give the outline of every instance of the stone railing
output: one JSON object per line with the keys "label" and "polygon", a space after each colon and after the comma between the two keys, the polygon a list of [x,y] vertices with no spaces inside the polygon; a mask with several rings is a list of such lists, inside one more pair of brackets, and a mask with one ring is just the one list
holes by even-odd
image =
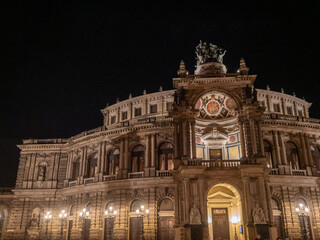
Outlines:
{"label": "stone railing", "polygon": [[240,160],[200,160],[196,159],[196,160],[191,159],[193,160],[188,160],[188,166],[202,166],[218,168],[232,168],[240,166]]}
{"label": "stone railing", "polygon": [[160,170],[162,171],[158,170],[160,171],[156,171],[156,176],[159,177],[163,177],[172,176],[172,172],[169,170]]}
{"label": "stone railing", "polygon": [[1,187],[0,190],[0,194],[7,193],[11,193],[14,188],[8,187]]}
{"label": "stone railing", "polygon": [[128,173],[128,177],[129,179],[138,178],[143,178],[144,176],[144,172],[136,172],[132,173]]}
{"label": "stone railing", "polygon": [[116,180],[116,175],[104,175],[103,177],[103,181],[112,181]]}
{"label": "stone railing", "polygon": [[73,180],[75,181],[70,181],[69,183],[69,187],[76,186],[77,184],[77,180]]}
{"label": "stone railing", "polygon": [[296,176],[307,176],[307,174],[306,170],[295,169],[291,169],[291,175]]}
{"label": "stone railing", "polygon": [[91,178],[85,178],[84,180],[84,184],[93,183],[94,181],[94,177],[89,177]]}
{"label": "stone railing", "polygon": [[277,168],[274,168],[270,169],[270,175],[279,175],[279,169]]}

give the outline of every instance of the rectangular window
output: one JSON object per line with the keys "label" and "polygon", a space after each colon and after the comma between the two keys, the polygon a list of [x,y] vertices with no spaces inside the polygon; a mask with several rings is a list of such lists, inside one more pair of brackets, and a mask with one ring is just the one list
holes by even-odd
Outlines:
{"label": "rectangular window", "polygon": [[122,120],[126,120],[127,118],[127,111],[121,113],[121,118]]}
{"label": "rectangular window", "polygon": [[292,108],[291,106],[287,106],[287,115],[293,115]]}
{"label": "rectangular window", "polygon": [[168,111],[172,110],[172,104],[174,103],[170,102],[167,102],[166,107],[167,112]]}
{"label": "rectangular window", "polygon": [[261,107],[265,107],[265,102],[264,101],[260,101],[260,105]]}
{"label": "rectangular window", "polygon": [[280,104],[278,103],[274,103],[273,106],[274,112],[276,112],[280,113]]}
{"label": "rectangular window", "polygon": [[141,107],[139,108],[135,108],[134,113],[135,118],[136,117],[141,116]]}
{"label": "rectangular window", "polygon": [[111,124],[114,124],[116,121],[116,116],[111,116]]}
{"label": "rectangular window", "polygon": [[298,113],[299,117],[303,117],[303,113],[302,110],[298,110]]}
{"label": "rectangular window", "polygon": [[150,113],[157,113],[157,104],[153,104],[151,105],[150,106]]}

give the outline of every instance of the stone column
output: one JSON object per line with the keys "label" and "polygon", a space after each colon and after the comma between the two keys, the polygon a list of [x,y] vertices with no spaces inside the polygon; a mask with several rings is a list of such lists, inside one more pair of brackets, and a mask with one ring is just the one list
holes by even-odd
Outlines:
{"label": "stone column", "polygon": [[257,124],[259,137],[260,147],[260,154],[263,156],[265,156],[264,145],[263,138],[263,134],[261,128],[261,121],[257,122]]}
{"label": "stone column", "polygon": [[279,145],[278,136],[276,131],[272,131],[273,139],[273,145],[275,149],[275,159],[277,163],[277,165],[282,165],[280,154]]}
{"label": "stone column", "polygon": [[122,138],[120,141],[119,156],[119,173],[118,177],[121,179],[122,178],[122,174],[124,165],[124,141]]}
{"label": "stone column", "polygon": [[309,166],[314,167],[313,159],[312,155],[311,148],[309,140],[309,136],[306,134],[305,135],[304,134],[305,140],[307,151],[309,163]]}
{"label": "stone column", "polygon": [[239,121],[240,138],[241,146],[241,153],[243,158],[246,158],[247,157],[246,153],[245,140],[243,128],[243,122],[241,121]]}
{"label": "stone column", "polygon": [[179,156],[178,155],[178,147],[179,149],[178,145],[178,141],[179,143],[178,138],[178,124],[176,123],[174,123],[174,157],[176,160]]}
{"label": "stone column", "polygon": [[145,135],[146,140],[145,141],[145,148],[146,146],[145,155],[145,163],[144,167],[146,170],[145,169],[145,173],[148,168],[149,168],[150,164],[149,165],[150,157],[150,135]]}
{"label": "stone column", "polygon": [[130,137],[126,136],[124,142],[124,165],[123,178],[127,178],[128,169],[128,165],[129,157],[128,159],[129,151],[128,153],[129,143],[129,138]]}
{"label": "stone column", "polygon": [[187,133],[186,128],[187,128],[186,123],[186,121],[183,121],[182,124],[182,137],[183,153],[183,157],[186,157],[187,155],[187,135],[186,137]]}
{"label": "stone column", "polygon": [[185,210],[185,216],[184,214],[185,218],[185,223],[189,223],[189,215],[190,205],[189,198],[190,200],[189,185],[189,179],[185,178],[183,181],[184,193],[185,207],[184,212]]}
{"label": "stone column", "polygon": [[192,121],[191,124],[191,128],[192,144],[192,158],[195,159],[196,157],[196,144],[195,129],[195,121]]}
{"label": "stone column", "polygon": [[156,134],[152,134],[151,137],[151,160],[150,171],[149,175],[151,176],[155,176],[156,170],[155,171],[156,167]]}
{"label": "stone column", "polygon": [[259,153],[258,152],[257,149],[257,145],[256,142],[257,144],[256,140],[257,141],[256,137],[255,124],[254,120],[250,119],[250,123],[251,135],[252,153],[255,154]]}
{"label": "stone column", "polygon": [[299,133],[300,144],[302,152],[303,163],[305,167],[309,166],[308,158],[307,156],[307,152],[306,148],[305,139],[303,135],[304,134]]}
{"label": "stone column", "polygon": [[283,165],[287,165],[286,149],[284,143],[282,135],[282,132],[279,131],[278,134],[279,137],[278,137],[280,145],[281,151],[281,155],[282,161],[281,161]]}

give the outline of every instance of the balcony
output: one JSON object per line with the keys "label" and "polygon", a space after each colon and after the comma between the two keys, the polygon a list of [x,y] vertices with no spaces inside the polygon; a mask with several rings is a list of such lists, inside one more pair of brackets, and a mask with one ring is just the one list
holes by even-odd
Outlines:
{"label": "balcony", "polygon": [[156,176],[159,177],[167,177],[172,176],[172,171],[168,170],[164,170],[160,171],[161,170],[157,171],[156,172]]}
{"label": "balcony", "polygon": [[240,160],[204,160],[192,159],[187,161],[188,166],[203,166],[217,168],[235,168],[240,166]]}
{"label": "balcony", "polygon": [[130,179],[139,178],[143,178],[144,176],[144,172],[136,172],[132,173],[128,173],[128,178]]}

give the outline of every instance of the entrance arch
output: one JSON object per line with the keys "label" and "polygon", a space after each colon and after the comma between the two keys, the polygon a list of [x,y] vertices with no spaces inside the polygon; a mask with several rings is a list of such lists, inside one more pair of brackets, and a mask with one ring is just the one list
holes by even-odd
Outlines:
{"label": "entrance arch", "polygon": [[[236,239],[235,234],[237,235],[237,239],[241,240],[245,239],[243,219],[242,205],[242,201],[240,193],[235,187],[229,184],[225,183],[220,183],[211,187],[208,192],[207,197],[208,222],[209,234],[209,239],[213,240],[217,239],[226,240]],[[236,224],[232,224],[235,220]]]}

